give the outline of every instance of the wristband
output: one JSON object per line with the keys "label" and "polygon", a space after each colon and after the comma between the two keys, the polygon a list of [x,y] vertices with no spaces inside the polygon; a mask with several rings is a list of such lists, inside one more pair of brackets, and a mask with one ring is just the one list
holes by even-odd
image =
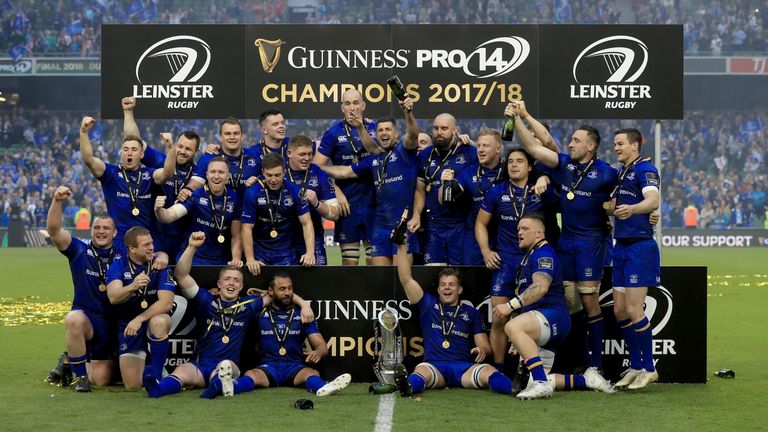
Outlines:
{"label": "wristband", "polygon": [[522,308],[523,305],[519,296],[516,296],[506,303],[513,311]]}
{"label": "wristband", "polygon": [[319,208],[321,204],[320,200],[318,200],[317,203],[317,205],[314,205],[313,208],[315,209]]}
{"label": "wristband", "polygon": [[187,190],[191,193],[194,193],[194,191],[190,188],[188,186],[184,186],[180,189],[183,190]]}

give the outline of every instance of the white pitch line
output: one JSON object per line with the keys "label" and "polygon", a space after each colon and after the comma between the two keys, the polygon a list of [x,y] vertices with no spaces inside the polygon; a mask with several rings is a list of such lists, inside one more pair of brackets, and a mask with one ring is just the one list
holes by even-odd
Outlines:
{"label": "white pitch line", "polygon": [[392,424],[395,402],[395,393],[392,393],[380,396],[378,411],[376,419],[375,432],[391,432],[392,428]]}

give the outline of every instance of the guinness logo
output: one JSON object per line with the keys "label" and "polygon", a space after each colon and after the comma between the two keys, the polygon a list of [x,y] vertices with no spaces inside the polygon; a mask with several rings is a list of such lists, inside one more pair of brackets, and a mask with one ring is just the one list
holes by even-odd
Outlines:
{"label": "guinness logo", "polygon": [[260,59],[263,69],[266,73],[272,73],[278,62],[281,54],[281,48],[285,43],[281,39],[273,40],[268,40],[260,38],[255,40],[255,46],[258,47]]}

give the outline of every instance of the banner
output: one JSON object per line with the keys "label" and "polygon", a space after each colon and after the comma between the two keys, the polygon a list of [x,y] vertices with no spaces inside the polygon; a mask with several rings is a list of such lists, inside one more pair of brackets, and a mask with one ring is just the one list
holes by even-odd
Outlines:
{"label": "banner", "polygon": [[693,247],[697,248],[726,247],[742,248],[747,247],[768,247],[768,230],[744,229],[716,230],[706,229],[664,229],[662,239],[662,247]]}
{"label": "banner", "polygon": [[102,118],[122,118],[119,99],[131,95],[142,99],[135,112],[136,118],[222,118],[229,116],[255,118],[267,108],[278,108],[292,118],[339,118],[342,94],[349,88],[359,89],[367,103],[366,115],[372,118],[401,114],[385,81],[396,73],[417,101],[417,116],[427,119],[445,111],[463,118],[500,118],[508,102],[525,99],[528,111],[541,118],[682,118],[682,26],[401,25],[177,25],[106,25],[102,26]]}
{"label": "banner", "polygon": [[[311,302],[320,330],[328,344],[330,354],[317,366],[324,377],[331,377],[346,372],[351,373],[355,381],[375,381],[372,365],[373,322],[379,311],[388,306],[397,310],[401,317],[406,366],[411,370],[423,357],[423,343],[416,310],[410,306],[398,281],[396,270],[390,267],[319,267],[308,269],[297,267],[278,268],[267,267],[264,274],[256,277],[246,274],[245,286],[265,289],[272,274],[280,270],[291,273],[295,292]],[[662,272],[663,287],[650,289],[646,304],[646,314],[654,328],[654,356],[663,382],[701,383],[706,381],[706,330],[707,326],[706,303],[706,267],[663,267]],[[606,339],[604,343],[604,369],[607,378],[615,381],[628,364],[628,357],[614,320],[610,283],[610,269],[606,269],[600,296],[606,327]],[[194,346],[193,310],[186,307],[186,301],[177,295],[174,310],[169,365],[178,365],[191,357]],[[460,267],[463,285],[462,301],[478,309],[485,320],[486,328],[490,330],[491,310],[488,289],[491,283],[491,271],[481,267]],[[414,277],[427,292],[435,293],[440,268],[416,266],[413,270]],[[255,329],[251,328],[243,349],[241,371],[259,364]],[[195,267],[191,273],[201,287],[215,287],[218,274],[218,267]],[[560,350],[557,355],[573,357],[577,353]]]}
{"label": "banner", "polygon": [[101,82],[102,118],[122,118],[121,98],[131,95],[139,99],[136,116],[140,118],[225,118],[230,116],[243,117],[245,113],[245,103],[246,69],[243,43],[245,39],[245,26],[233,25],[104,25],[102,40],[102,78]]}
{"label": "banner", "polygon": [[636,26],[614,25],[591,26],[577,25],[541,25],[540,89],[543,108],[539,115],[544,118],[597,118],[642,119],[683,118],[683,51],[681,26]]}

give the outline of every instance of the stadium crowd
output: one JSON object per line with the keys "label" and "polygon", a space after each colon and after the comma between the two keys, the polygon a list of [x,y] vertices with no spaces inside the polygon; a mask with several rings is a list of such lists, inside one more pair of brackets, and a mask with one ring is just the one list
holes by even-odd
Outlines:
{"label": "stadium crowd", "polygon": [[[765,157],[768,152],[768,112],[692,112],[688,111],[683,121],[664,121],[662,129],[662,189],[665,194],[662,206],[662,228],[679,228],[684,226],[683,214],[686,207],[693,205],[699,213],[698,228],[764,228],[766,221],[766,195],[768,188]],[[98,183],[84,172],[79,155],[77,131],[79,113],[48,112],[44,109],[31,110],[15,108],[0,111],[0,196],[2,203],[0,226],[7,226],[13,201],[18,204],[28,227],[44,227],[46,210],[57,185],[66,184],[72,188],[73,196],[64,209],[65,226],[75,226],[75,218],[81,207],[87,209],[89,214],[103,213],[106,209]],[[203,145],[218,142],[216,122],[200,120],[172,121],[142,121],[142,135],[147,142],[159,142],[158,131],[168,130],[176,134],[183,130],[195,130],[201,137]],[[105,160],[114,161],[118,159],[122,124],[118,121],[105,121],[98,124],[92,136],[98,155]],[[288,119],[288,127],[296,133],[319,139],[331,120],[296,120]],[[581,122],[556,120],[550,123],[555,141],[567,145],[570,134]],[[498,120],[460,120],[459,129],[473,138],[484,127],[499,128]],[[244,147],[251,147],[260,142],[263,136],[256,120],[243,121],[245,134]],[[617,129],[621,123],[613,120],[595,122],[595,127],[602,133]],[[615,157],[609,144],[600,148],[602,159],[615,165]],[[647,138],[653,136],[653,122],[639,122],[637,126]],[[653,142],[643,148],[643,154],[653,156]]]}
{"label": "stadium crowd", "polygon": [[764,27],[768,19],[768,4],[759,0],[709,0],[682,2],[655,0],[647,2],[637,0],[631,1],[632,16],[623,16],[615,0],[538,0],[534,2],[487,0],[385,0],[364,2],[348,0],[316,0],[301,9],[309,12],[292,14],[284,0],[243,2],[232,0],[201,2],[193,0],[47,0],[41,3],[33,0],[0,0],[0,48],[12,58],[52,55],[79,57],[98,57],[100,48],[100,25],[115,23],[148,23],[165,24],[210,23],[220,24],[233,23],[277,24],[294,23],[338,24],[418,24],[520,24],[524,23],[597,24],[635,23],[642,24],[684,24],[685,53],[690,55],[705,54],[717,55],[743,52],[768,53],[768,36]]}

